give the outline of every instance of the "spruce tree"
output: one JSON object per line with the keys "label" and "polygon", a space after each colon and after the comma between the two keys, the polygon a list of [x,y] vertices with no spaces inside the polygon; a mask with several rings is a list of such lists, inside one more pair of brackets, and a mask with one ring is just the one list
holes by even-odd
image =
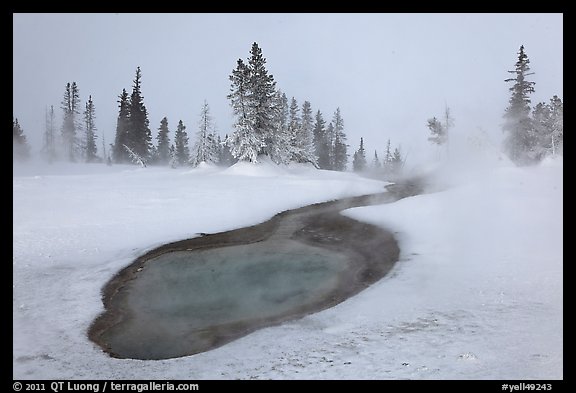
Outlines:
{"label": "spruce tree", "polygon": [[288,135],[290,147],[290,160],[298,163],[301,155],[299,150],[298,141],[301,125],[301,121],[299,113],[300,109],[296,99],[292,97],[290,104],[289,110]]}
{"label": "spruce tree", "polygon": [[299,152],[299,156],[297,160],[300,162],[309,162],[316,166],[317,166],[317,161],[315,153],[315,148],[313,139],[314,137],[313,132],[314,128],[311,104],[309,101],[304,101],[302,107],[301,126],[297,138],[297,145]]}
{"label": "spruce tree", "polygon": [[119,112],[117,120],[117,125],[116,129],[115,142],[112,149],[112,156],[115,163],[126,163],[130,161],[127,150],[123,146],[128,143],[129,139],[130,113],[130,109],[128,93],[123,89],[118,101],[119,105]]}
{"label": "spruce tree", "polygon": [[531,101],[528,95],[535,91],[534,87],[535,82],[526,80],[528,76],[533,75],[530,70],[528,57],[524,51],[524,46],[522,45],[518,53],[518,59],[515,65],[515,70],[507,71],[515,76],[504,81],[514,83],[509,89],[511,93],[508,106],[505,112],[503,130],[507,135],[504,142],[504,146],[508,155],[512,161],[518,164],[526,164],[535,160],[534,153],[537,140],[534,134],[532,123],[530,117],[530,105]]}
{"label": "spruce tree", "polygon": [[218,147],[214,131],[214,127],[209,106],[205,99],[200,115],[199,126],[196,136],[196,142],[193,149],[193,153],[190,162],[193,166],[198,166],[201,162],[212,163],[218,163]]}
{"label": "spruce tree", "polygon": [[80,106],[79,91],[76,82],[67,83],[62,103],[63,117],[62,132],[61,130],[64,151],[70,162],[76,160],[77,132],[77,116],[79,113],[79,104]]}
{"label": "spruce tree", "polygon": [[313,131],[315,151],[318,167],[321,169],[330,169],[330,161],[328,144],[327,139],[325,126],[325,122],[323,118],[320,110],[318,110],[315,117],[315,122]]}
{"label": "spruce tree", "polygon": [[268,74],[265,66],[266,61],[257,43],[253,43],[248,64],[239,59],[236,68],[229,77],[232,83],[231,92],[228,96],[237,119],[234,125],[235,130],[230,139],[230,146],[232,154],[238,159],[257,163],[259,155],[269,156],[275,163],[284,163],[289,149],[286,143],[286,138],[282,130],[278,128],[278,122],[280,106],[273,76]]}
{"label": "spruce tree", "polygon": [[353,169],[355,172],[359,172],[365,170],[366,168],[366,158],[364,146],[363,142],[363,138],[361,137],[359,149],[354,153],[353,162]]}
{"label": "spruce tree", "polygon": [[90,94],[88,102],[85,105],[84,117],[85,129],[85,158],[88,163],[96,161],[97,157],[96,134],[97,129],[95,123],[96,116],[95,115],[95,108]]}
{"label": "spruce tree", "polygon": [[13,160],[24,161],[28,159],[30,155],[30,148],[27,142],[27,138],[24,134],[24,132],[19,123],[16,117],[13,121]]}
{"label": "spruce tree", "polygon": [[403,162],[401,154],[399,148],[395,148],[391,158],[391,172],[395,174],[399,174],[402,168],[403,164]]}
{"label": "spruce tree", "polygon": [[186,128],[181,119],[178,124],[177,129],[175,135],[175,159],[176,165],[181,166],[187,165],[189,161],[189,155],[188,138],[187,134],[185,130]]}
{"label": "spruce tree", "polygon": [[227,141],[228,145],[233,156],[237,159],[243,161],[256,162],[261,147],[264,143],[260,135],[256,135],[254,123],[255,119],[250,87],[250,71],[247,65],[239,58],[235,71],[234,69],[229,78],[231,82],[231,92],[227,97],[230,101],[236,119],[234,125],[235,130]]}
{"label": "spruce tree", "polygon": [[160,126],[158,129],[157,141],[158,141],[156,152],[157,152],[157,160],[160,165],[165,165],[169,163],[170,157],[170,144],[169,135],[168,120],[165,116],[161,121]]}
{"label": "spruce tree", "polygon": [[334,114],[333,122],[334,126],[334,133],[333,131],[334,139],[332,149],[333,155],[331,159],[333,169],[339,171],[345,171],[348,159],[346,140],[347,139],[346,135],[344,131],[344,124],[339,107]]}
{"label": "spruce tree", "polygon": [[534,149],[534,153],[535,158],[540,159],[547,155],[555,155],[562,152],[563,136],[563,105],[561,100],[556,95],[547,103],[538,103],[534,108],[532,114],[532,120],[533,132],[536,139],[536,145]]}
{"label": "spruce tree", "polygon": [[392,171],[392,162],[393,154],[391,150],[390,139],[388,139],[387,142],[386,149],[382,165],[384,172],[387,173]]}
{"label": "spruce tree", "polygon": [[343,139],[344,135],[337,132],[336,139],[334,145],[334,164],[333,169],[337,171],[345,171],[347,166],[348,158],[347,150],[347,146]]}
{"label": "spruce tree", "polygon": [[274,119],[277,117],[276,112],[278,107],[275,98],[275,89],[276,83],[274,80],[273,75],[269,75],[265,65],[267,60],[262,56],[262,51],[259,47],[255,41],[250,52],[251,56],[248,62],[248,66],[250,74],[249,85],[252,100],[254,121],[253,122],[254,132],[258,137],[257,139],[264,142],[258,154],[268,155],[273,160],[278,161],[273,152],[274,149],[279,147],[274,145],[276,139],[274,133],[279,132],[274,125]]}
{"label": "spruce tree", "polygon": [[143,102],[143,99],[141,91],[141,78],[142,76],[140,67],[137,67],[136,74],[133,84],[133,88],[129,104],[129,128],[126,145],[145,161],[150,158],[151,146],[151,132],[149,128],[149,122],[147,110]]}

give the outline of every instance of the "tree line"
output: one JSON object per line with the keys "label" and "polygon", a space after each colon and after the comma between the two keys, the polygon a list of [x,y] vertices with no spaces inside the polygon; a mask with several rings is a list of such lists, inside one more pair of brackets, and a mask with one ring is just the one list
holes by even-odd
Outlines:
{"label": "tree line", "polygon": [[[257,43],[253,43],[247,62],[239,58],[229,78],[231,85],[228,97],[235,119],[231,134],[222,137],[217,133],[208,103],[205,100],[199,115],[199,122],[193,146],[189,146],[189,138],[182,120],[178,121],[172,143],[167,117],[161,120],[154,143],[141,88],[142,80],[141,68],[137,67],[130,96],[124,88],[118,99],[118,114],[115,138],[108,148],[102,135],[100,153],[98,148],[95,105],[90,94],[81,112],[80,92],[75,81],[66,84],[62,102],[62,125],[58,134],[54,107],[46,108],[42,155],[49,162],[59,159],[73,161],[120,163],[136,163],[142,165],[198,166],[203,162],[227,166],[239,161],[258,162],[265,158],[279,164],[286,164],[290,162],[309,163],[320,169],[346,171],[349,156],[343,117],[338,107],[327,126],[320,109],[314,113],[310,102],[305,100],[300,107],[294,96],[289,100],[285,93],[276,87],[276,81],[266,68],[266,61]],[[535,92],[534,83],[527,78],[531,75],[528,56],[521,45],[515,69],[508,72],[514,75],[504,81],[511,84],[509,104],[505,111],[503,129],[505,133],[504,150],[515,163],[522,165],[538,162],[548,155],[563,155],[563,102],[556,94],[547,102],[540,102],[532,109],[529,95]],[[359,149],[353,153],[352,167],[353,171],[375,170],[387,173],[398,173],[405,161],[399,147],[391,151],[389,140],[381,161],[375,149],[373,159],[368,163],[362,137]],[[449,146],[449,130],[455,125],[448,106],[442,119],[434,117],[426,121],[431,134],[428,140],[435,144]],[[13,160],[24,160],[30,157],[30,147],[17,118],[13,118]]]}
{"label": "tree line", "polygon": [[[231,85],[228,97],[235,119],[232,132],[223,137],[218,134],[208,104],[205,100],[201,109],[194,144],[189,146],[187,129],[182,120],[178,121],[174,137],[170,137],[169,121],[166,117],[162,118],[154,139],[150,127],[148,112],[142,93],[142,70],[137,67],[130,95],[125,88],[118,97],[118,114],[114,141],[107,147],[102,135],[101,149],[98,149],[95,105],[90,95],[81,118],[79,89],[76,82],[67,83],[61,105],[62,113],[62,125],[58,134],[54,106],[47,110],[42,153],[43,157],[50,162],[58,160],[117,163],[133,163],[141,165],[199,166],[202,162],[228,166],[240,161],[258,162],[266,158],[277,164],[286,164],[290,162],[309,163],[320,169],[346,170],[348,159],[344,122],[340,109],[336,109],[331,121],[327,126],[320,109],[314,115],[310,101],[304,101],[301,106],[293,96],[289,101],[284,92],[277,88],[273,77],[266,68],[266,61],[258,44],[254,42],[247,62],[240,59],[229,77]],[[23,159],[29,155],[29,148],[22,130],[14,119],[14,156]],[[15,147],[26,144],[26,148]]]}

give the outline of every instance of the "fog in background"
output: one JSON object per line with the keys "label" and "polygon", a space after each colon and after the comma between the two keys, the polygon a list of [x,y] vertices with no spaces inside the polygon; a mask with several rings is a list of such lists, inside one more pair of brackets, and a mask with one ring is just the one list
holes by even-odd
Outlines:
{"label": "fog in background", "polygon": [[434,156],[435,150],[428,140],[427,119],[433,116],[441,117],[447,102],[455,122],[453,132],[461,138],[482,134],[495,146],[500,146],[502,116],[509,97],[506,71],[513,69],[519,47],[523,44],[530,60],[536,92],[531,102],[547,101],[555,94],[563,98],[563,14],[13,14],[13,115],[18,118],[35,154],[41,149],[45,107],[55,105],[58,130],[62,120],[60,105],[66,83],[76,81],[79,86],[82,110],[90,94],[96,107],[97,145],[101,156],[101,135],[105,136],[107,145],[114,141],[119,95],[124,87],[130,94],[137,65],[142,68],[142,93],[148,110],[154,145],[161,118],[168,116],[171,142],[179,119],[183,120],[193,145],[202,102],[208,100],[220,136],[232,132],[232,112],[226,97],[230,87],[229,76],[239,58],[247,59],[253,41],[258,43],[279,88],[300,103],[309,100],[315,113],[319,108],[328,124],[337,106],[341,108],[351,156],[363,136],[369,162],[377,148],[381,158],[389,137],[393,148],[400,144],[410,166]]}

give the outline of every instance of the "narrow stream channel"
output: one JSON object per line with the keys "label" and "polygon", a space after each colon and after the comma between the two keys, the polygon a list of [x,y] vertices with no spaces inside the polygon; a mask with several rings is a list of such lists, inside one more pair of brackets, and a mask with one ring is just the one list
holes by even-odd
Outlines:
{"label": "narrow stream channel", "polygon": [[344,217],[340,213],[343,209],[391,202],[421,192],[417,181],[387,186],[387,192],[317,204],[281,213],[260,225],[179,241],[161,246],[143,255],[117,274],[103,289],[105,311],[93,323],[88,332],[89,338],[114,357],[150,360],[173,358],[204,352],[246,335],[260,328],[273,325],[336,305],[382,278],[398,260],[399,248],[392,234],[385,230]]}

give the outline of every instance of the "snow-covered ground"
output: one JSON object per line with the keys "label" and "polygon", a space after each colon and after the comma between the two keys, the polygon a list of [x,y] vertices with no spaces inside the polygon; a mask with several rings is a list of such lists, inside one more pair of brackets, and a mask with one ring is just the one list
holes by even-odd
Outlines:
{"label": "snow-covered ground", "polygon": [[188,357],[158,361],[121,360],[110,358],[86,338],[86,331],[93,318],[102,311],[100,288],[122,267],[147,250],[168,241],[189,237],[197,232],[216,232],[261,222],[280,211],[323,200],[382,191],[384,183],[349,174],[298,168],[239,165],[223,170],[208,167],[190,170],[93,165],[64,166],[68,174],[57,174],[60,166],[15,167],[13,181],[13,270],[14,378],[91,379],[434,379],[493,379],[562,378],[563,341],[562,234],[562,162],[552,161],[533,168],[517,168],[507,165],[474,171],[475,176],[445,191],[413,197],[388,205],[352,209],[344,214],[395,230],[401,246],[401,260],[387,277],[354,297],[333,308],[275,327],[263,329],[215,350]]}

